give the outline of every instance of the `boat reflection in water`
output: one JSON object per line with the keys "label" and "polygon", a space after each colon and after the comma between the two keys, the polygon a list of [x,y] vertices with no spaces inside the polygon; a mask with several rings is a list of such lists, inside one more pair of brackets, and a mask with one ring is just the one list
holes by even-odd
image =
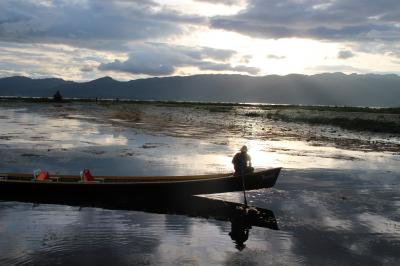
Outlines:
{"label": "boat reflection in water", "polygon": [[152,200],[151,198],[143,198],[139,201],[135,203],[117,201],[113,202],[109,200],[104,203],[99,202],[87,203],[86,206],[117,210],[123,210],[142,211],[151,213],[183,215],[191,217],[198,217],[223,221],[229,221],[231,224],[231,230],[229,234],[235,245],[238,250],[242,250],[246,247],[244,243],[248,240],[250,230],[253,226],[275,230],[280,230],[275,217],[273,211],[262,208],[250,207],[240,203],[229,202],[216,199],[212,199],[200,196],[191,196],[179,199],[165,199],[161,202]]}
{"label": "boat reflection in water", "polygon": [[250,230],[253,226],[275,230],[279,230],[278,225],[273,212],[267,209],[245,206],[244,204],[212,199],[201,196],[190,196],[185,198],[175,199],[166,199],[160,201],[150,197],[144,197],[135,201],[123,201],[120,199],[113,200],[109,198],[102,202],[97,200],[81,202],[62,200],[53,201],[49,199],[37,201],[32,201],[36,204],[58,204],[76,206],[81,208],[90,207],[114,210],[141,211],[151,213],[175,215],[184,215],[190,217],[197,217],[222,221],[227,221],[231,223],[231,230],[229,234],[235,245],[238,250],[245,248],[245,243],[248,239]]}

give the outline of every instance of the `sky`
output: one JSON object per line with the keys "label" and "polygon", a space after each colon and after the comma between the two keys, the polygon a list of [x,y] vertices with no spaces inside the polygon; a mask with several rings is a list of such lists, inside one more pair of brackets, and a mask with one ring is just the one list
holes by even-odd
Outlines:
{"label": "sky", "polygon": [[78,81],[85,81],[107,76],[120,80],[128,80],[158,76],[206,74],[239,74],[261,76],[274,74],[283,75],[294,73],[311,75],[324,72],[400,74],[400,0],[200,0],[0,0],[0,77],[22,75],[34,78],[54,77]]}

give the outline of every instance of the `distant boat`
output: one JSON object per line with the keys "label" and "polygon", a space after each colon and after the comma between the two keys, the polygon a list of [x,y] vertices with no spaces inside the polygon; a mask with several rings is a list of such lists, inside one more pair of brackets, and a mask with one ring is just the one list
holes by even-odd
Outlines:
{"label": "distant boat", "polygon": [[[100,176],[94,177],[94,181],[81,181],[81,176],[50,174],[48,179],[42,181],[34,180],[32,174],[22,173],[0,173],[0,200],[34,201],[42,201],[50,199],[55,202],[66,200],[79,202],[80,201],[90,201],[95,202],[99,200],[105,202],[109,199],[124,199],[128,201],[145,198],[151,198],[155,200],[161,200],[164,198],[182,198],[194,195],[203,194],[220,193],[238,191],[242,191],[243,188],[241,176],[236,176],[231,173],[223,174],[182,176]],[[276,182],[280,172],[281,168],[272,168],[274,169],[260,170],[245,174],[244,178],[246,190],[252,190],[273,187]]]}

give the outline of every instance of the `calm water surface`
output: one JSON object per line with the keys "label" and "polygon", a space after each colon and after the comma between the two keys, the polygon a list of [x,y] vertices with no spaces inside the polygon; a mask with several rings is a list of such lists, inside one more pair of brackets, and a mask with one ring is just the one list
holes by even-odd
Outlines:
{"label": "calm water surface", "polygon": [[[94,174],[146,175],[193,174],[231,171],[231,157],[242,144],[248,145],[256,167],[284,166],[275,188],[248,192],[248,199],[252,205],[274,211],[280,230],[252,227],[244,247],[239,248],[229,235],[231,228],[231,222],[181,215],[159,214],[139,211],[111,210],[54,205],[35,205],[30,203],[0,202],[0,265],[137,265],[146,264],[187,265],[234,264],[249,265],[400,265],[400,159],[398,154],[379,152],[364,152],[336,148],[329,145],[316,146],[301,140],[288,140],[251,138],[222,132],[199,138],[190,133],[200,128],[187,128],[178,135],[174,132],[117,124],[102,117],[103,109],[95,106],[79,107],[81,111],[68,116],[58,114],[52,106],[4,104],[0,107],[0,172],[15,171],[29,172],[39,167],[53,172],[77,173],[84,167],[90,168]],[[242,202],[242,193],[226,193],[206,196],[236,202]],[[85,112],[84,108],[92,109],[99,108],[97,117]],[[166,112],[162,109],[153,112]]]}

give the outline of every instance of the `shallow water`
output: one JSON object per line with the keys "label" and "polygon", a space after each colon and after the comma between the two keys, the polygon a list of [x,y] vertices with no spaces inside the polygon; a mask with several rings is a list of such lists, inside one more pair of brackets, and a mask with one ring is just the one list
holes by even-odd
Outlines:
{"label": "shallow water", "polygon": [[[240,247],[230,238],[231,222],[181,215],[160,214],[138,211],[116,210],[11,202],[0,202],[0,265],[69,265],[73,264],[124,265],[150,264],[185,265],[235,264],[258,265],[398,265],[400,261],[400,190],[400,155],[391,152],[363,151],[335,146],[330,142],[315,144],[300,138],[264,138],[260,136],[261,128],[245,129],[244,133],[235,129],[246,124],[245,118],[220,114],[203,115],[202,111],[149,105],[136,107],[140,112],[141,120],[113,116],[107,107],[94,104],[87,105],[77,104],[64,105],[4,103],[0,106],[0,172],[16,171],[29,172],[39,167],[53,172],[77,174],[84,166],[96,174],[136,175],[206,173],[231,171],[231,157],[243,143],[249,146],[255,167],[267,167],[284,166],[275,188],[247,192],[248,200],[252,205],[273,211],[280,227],[278,231],[257,227],[251,228],[244,248]],[[225,193],[206,197],[242,202],[242,193]],[[273,132],[283,129],[279,124],[264,125]],[[214,120],[223,119],[222,126],[214,125]],[[306,130],[315,132],[315,128],[302,126]],[[163,125],[160,121],[169,119],[170,123]],[[228,124],[231,130],[225,130]]]}

